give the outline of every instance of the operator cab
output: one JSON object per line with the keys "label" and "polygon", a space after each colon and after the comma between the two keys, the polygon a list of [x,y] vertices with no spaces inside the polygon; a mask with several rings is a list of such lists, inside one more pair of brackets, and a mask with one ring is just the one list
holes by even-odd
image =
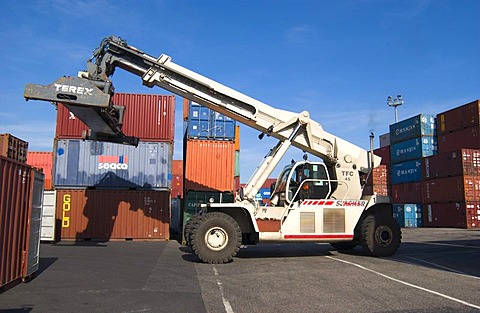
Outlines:
{"label": "operator cab", "polygon": [[328,199],[332,192],[332,186],[326,166],[320,162],[313,162],[303,161],[301,162],[293,162],[284,168],[278,178],[272,193],[271,200],[273,204],[280,206],[289,205],[296,201],[308,199]]}

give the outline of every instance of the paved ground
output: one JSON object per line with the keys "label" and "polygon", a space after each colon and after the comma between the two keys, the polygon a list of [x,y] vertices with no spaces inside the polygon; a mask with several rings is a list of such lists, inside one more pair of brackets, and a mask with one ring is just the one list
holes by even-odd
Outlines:
{"label": "paved ground", "polygon": [[154,242],[62,243],[41,245],[41,267],[35,278],[28,283],[21,283],[0,294],[0,312],[229,312],[476,312],[480,312],[480,230],[436,229],[403,229],[403,242],[397,254],[390,258],[374,258],[365,256],[360,248],[345,254],[332,250],[328,244],[278,244],[261,245],[242,249],[233,263],[221,265],[202,264],[184,247],[175,242]]}

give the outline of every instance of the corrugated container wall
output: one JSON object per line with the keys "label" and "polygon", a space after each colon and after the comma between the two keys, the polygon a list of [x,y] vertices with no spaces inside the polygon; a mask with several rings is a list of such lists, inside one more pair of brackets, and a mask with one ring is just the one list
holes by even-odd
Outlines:
{"label": "corrugated container wall", "polygon": [[388,133],[384,134],[379,136],[379,142],[380,148],[381,148],[385,147],[390,146],[390,134]]}
{"label": "corrugated container wall", "polygon": [[460,130],[466,128],[476,127],[480,126],[480,100],[476,100],[466,104],[444,112],[437,114],[438,128],[438,133],[443,135],[444,134]]}
{"label": "corrugated container wall", "polygon": [[413,161],[408,161],[400,163],[394,164],[391,167],[391,178],[392,184],[395,184],[411,182],[416,182],[421,181],[422,177],[422,172],[421,168],[422,164],[421,160],[411,160]]}
{"label": "corrugated container wall", "polygon": [[391,163],[390,158],[390,146],[384,146],[386,147],[379,148],[374,150],[374,154],[381,157],[382,159],[381,161],[381,165],[385,165],[390,166]]}
{"label": "corrugated container wall", "polygon": [[26,250],[27,238],[27,230],[31,193],[33,174],[31,167],[25,164],[0,156],[0,287],[1,287],[22,277],[23,270],[22,266],[23,262],[23,254]]}
{"label": "corrugated container wall", "polygon": [[27,164],[35,168],[41,169],[45,176],[44,183],[44,190],[53,190],[52,178],[53,162],[53,152],[36,152],[28,151],[27,156]]}
{"label": "corrugated container wall", "polygon": [[[143,141],[158,141],[173,142],[174,138],[175,97],[173,96],[144,94],[116,93],[113,98],[114,105],[126,106],[122,131],[125,135],[138,137]],[[88,130],[87,126],[79,120],[67,109],[59,102],[57,114],[56,139],[81,139],[83,131]]]}
{"label": "corrugated container wall", "polygon": [[411,182],[413,183],[408,183],[396,184],[392,185],[392,190],[391,194],[393,204],[416,203],[422,203],[423,198],[422,197],[422,182]]}
{"label": "corrugated container wall", "polygon": [[0,155],[10,159],[24,163],[26,162],[28,149],[28,142],[22,140],[10,134],[0,134]]}
{"label": "corrugated container wall", "polygon": [[450,133],[443,134],[438,136],[438,153],[445,153],[457,150],[464,148],[475,149],[480,149],[480,126],[479,126],[469,128],[460,130]]}
{"label": "corrugated container wall", "polygon": [[397,221],[401,227],[422,227],[423,225],[422,205],[413,203],[414,204],[394,204],[393,207],[394,216]]}
{"label": "corrugated container wall", "polygon": [[194,102],[190,102],[189,109],[188,123],[187,134],[187,138],[211,140],[235,140],[235,128],[236,124],[234,120],[224,115],[209,109]]}
{"label": "corrugated container wall", "polygon": [[170,191],[130,190],[57,190],[57,199],[56,203],[57,213],[57,220],[60,220],[61,239],[76,240],[108,240],[112,239],[129,240],[169,240],[170,204]]}
{"label": "corrugated container wall", "polygon": [[186,140],[184,157],[185,163],[185,182],[184,186],[185,190],[206,191],[225,191],[230,192],[234,191],[235,144],[231,141],[201,140],[196,140],[190,139]]}
{"label": "corrugated container wall", "polygon": [[427,227],[448,227],[472,229],[476,229],[480,228],[480,201],[475,202],[458,202],[446,203],[426,204],[424,212],[424,225]]}
{"label": "corrugated container wall", "polygon": [[427,181],[423,181],[423,199],[424,203],[462,202],[477,201],[480,199],[480,176],[460,176],[436,179]]}
{"label": "corrugated container wall", "polygon": [[390,160],[392,164],[416,159],[437,154],[437,138],[424,136],[424,137],[415,138],[393,144],[390,146],[390,150],[391,154]]}
{"label": "corrugated container wall", "polygon": [[434,137],[436,134],[436,118],[432,115],[420,114],[411,118],[403,120],[394,124],[390,125],[390,144],[392,145],[396,143],[404,141],[409,139],[427,136],[428,137]]}
{"label": "corrugated container wall", "polygon": [[446,177],[466,175],[475,175],[480,176],[480,150],[476,149],[462,149],[432,156],[422,159],[423,164],[422,168],[423,172],[423,179],[426,180]]}
{"label": "corrugated container wall", "polygon": [[56,188],[83,187],[94,187],[110,188],[114,187],[131,188],[171,188],[172,144],[165,142],[140,142],[138,147],[104,142],[76,140],[58,140],[56,144],[56,155],[54,184]]}

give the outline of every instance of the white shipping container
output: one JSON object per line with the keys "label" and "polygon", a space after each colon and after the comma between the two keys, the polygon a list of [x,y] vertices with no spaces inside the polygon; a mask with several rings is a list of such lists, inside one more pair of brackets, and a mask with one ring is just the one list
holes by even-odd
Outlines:
{"label": "white shipping container", "polygon": [[379,136],[379,140],[380,148],[388,146],[390,146],[390,133],[387,133]]}
{"label": "white shipping container", "polygon": [[51,242],[55,241],[55,212],[56,190],[45,190],[43,197],[42,215],[41,226],[41,241],[47,241]]}

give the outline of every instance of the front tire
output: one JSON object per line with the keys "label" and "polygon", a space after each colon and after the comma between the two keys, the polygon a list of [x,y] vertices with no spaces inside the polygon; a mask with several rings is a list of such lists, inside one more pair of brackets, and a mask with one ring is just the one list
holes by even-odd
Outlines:
{"label": "front tire", "polygon": [[377,214],[368,215],[363,221],[361,227],[361,243],[363,247],[369,255],[379,257],[385,257],[393,255],[399,247],[401,240],[401,231],[399,226],[392,216],[386,214],[376,213]]}
{"label": "front tire", "polygon": [[230,216],[224,213],[218,212],[213,212],[202,215],[204,216],[194,224],[191,231],[190,240],[192,249],[197,257],[204,262],[212,264],[218,264],[230,262],[240,249],[242,237],[241,229],[235,220]]}

